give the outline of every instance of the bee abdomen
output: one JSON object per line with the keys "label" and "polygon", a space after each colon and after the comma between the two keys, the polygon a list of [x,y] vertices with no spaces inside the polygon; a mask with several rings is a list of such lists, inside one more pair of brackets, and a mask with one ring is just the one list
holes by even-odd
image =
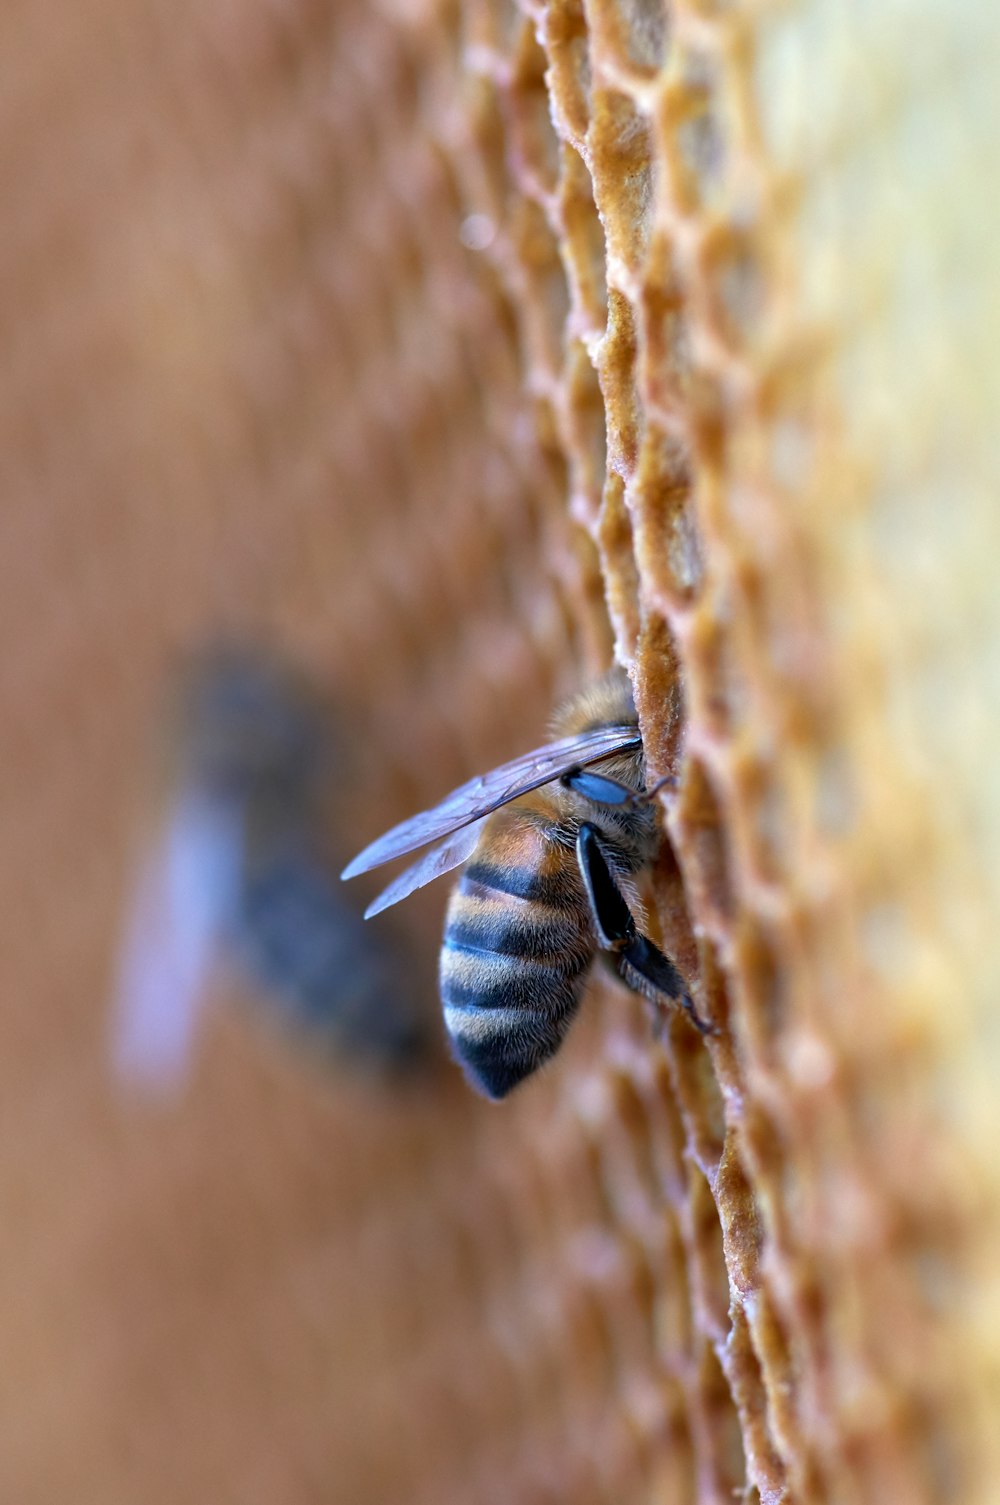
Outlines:
{"label": "bee abdomen", "polygon": [[474,899],[460,890],[449,911],[444,937],[444,948],[469,953],[486,953],[497,957],[516,958],[531,962],[550,962],[557,967],[564,967],[580,947],[579,927],[574,919],[542,906],[505,905]]}
{"label": "bee abdomen", "polygon": [[446,947],[441,958],[441,993],[446,1026],[456,1058],[479,1089],[494,1098],[501,1098],[556,1052],[578,1005],[582,986],[583,965],[571,978],[552,967],[515,958],[465,952]]}
{"label": "bee abdomen", "polygon": [[557,1050],[579,1002],[584,973],[594,948],[563,888],[561,904],[520,897],[525,884],[515,870],[498,870],[495,883],[479,863],[465,873],[450,903],[441,958],[440,983],[446,1023],[456,1057],[478,1087],[492,1097],[501,1098]]}

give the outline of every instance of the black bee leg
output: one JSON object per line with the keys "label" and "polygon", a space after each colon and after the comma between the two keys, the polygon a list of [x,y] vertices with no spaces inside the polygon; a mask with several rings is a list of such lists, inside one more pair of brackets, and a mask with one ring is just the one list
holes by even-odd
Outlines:
{"label": "black bee leg", "polygon": [[683,978],[673,963],[650,939],[639,932],[633,916],[600,848],[596,827],[583,822],[577,838],[577,859],[583,879],[599,944],[612,957],[617,971],[626,984],[655,1003],[663,995],[682,1006],[702,1034],[714,1033],[713,1026],[698,1015]]}
{"label": "black bee leg", "polygon": [[662,788],[677,782],[673,775],[664,776],[650,790],[637,790],[628,785],[587,768],[573,766],[560,776],[560,784],[597,804],[611,806],[630,806],[649,803]]}

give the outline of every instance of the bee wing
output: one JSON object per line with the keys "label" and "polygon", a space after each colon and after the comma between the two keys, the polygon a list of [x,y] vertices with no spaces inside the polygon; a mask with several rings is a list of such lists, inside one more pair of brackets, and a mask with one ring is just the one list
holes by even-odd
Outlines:
{"label": "bee wing", "polygon": [[389,884],[366,909],[364,918],[368,919],[399,902],[413,892],[460,865],[470,856],[479,842],[485,817],[461,828],[433,847]]}
{"label": "bee wing", "polygon": [[121,950],[116,991],[113,1052],[116,1068],[124,1078],[144,1086],[175,1087],[184,1076],[201,1006],[205,1000],[223,936],[233,911],[242,857],[239,819],[207,801],[191,798],[177,802],[161,837],[147,857],[138,876]]}
{"label": "bee wing", "polygon": [[464,827],[523,794],[558,777],[572,767],[587,765],[641,743],[636,725],[601,726],[545,745],[457,788],[438,805],[394,827],[359,854],[342,872],[344,880],[368,871]]}

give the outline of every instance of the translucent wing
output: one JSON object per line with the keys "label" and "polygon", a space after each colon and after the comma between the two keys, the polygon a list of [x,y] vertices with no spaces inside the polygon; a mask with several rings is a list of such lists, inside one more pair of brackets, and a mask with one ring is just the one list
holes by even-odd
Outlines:
{"label": "translucent wing", "polygon": [[147,857],[136,883],[121,952],[115,1004],[114,1063],[123,1076],[143,1086],[175,1087],[185,1073],[200,1008],[204,1003],[224,931],[232,915],[242,857],[240,822],[205,799],[187,798],[175,805],[162,837]]}
{"label": "translucent wing", "polygon": [[460,865],[470,856],[479,842],[485,817],[463,827],[432,848],[388,885],[366,910],[364,918],[368,919],[399,902],[413,892]]}
{"label": "translucent wing", "polygon": [[341,877],[347,879],[379,866],[458,830],[527,792],[549,782],[576,765],[588,765],[613,754],[640,745],[639,731],[635,724],[604,726],[558,740],[524,755],[457,788],[438,805],[398,825],[369,846],[346,867]]}

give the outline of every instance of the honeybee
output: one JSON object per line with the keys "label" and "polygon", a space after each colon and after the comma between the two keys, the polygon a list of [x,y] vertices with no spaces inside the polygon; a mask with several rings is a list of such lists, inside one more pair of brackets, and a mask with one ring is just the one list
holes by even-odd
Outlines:
{"label": "honeybee", "polygon": [[173,1086],[187,1068],[198,1018],[217,972],[227,968],[267,1002],[269,1015],[290,1025],[316,1049],[332,1049],[384,1065],[406,1065],[421,1054],[424,1028],[403,981],[408,974],[392,944],[371,934],[357,908],[344,901],[324,835],[330,790],[337,785],[328,709],[306,685],[258,650],[228,647],[202,654],[180,681],[170,737],[169,792],[163,822],[148,846],[133,893],[118,970],[114,1050],[121,1073],[145,1084]]}
{"label": "honeybee", "polygon": [[665,999],[683,1008],[700,1032],[709,1033],[675,964],[637,927],[630,905],[635,903],[635,878],[654,858],[658,842],[653,789],[646,791],[643,747],[628,677],[618,668],[565,704],[553,722],[554,741],[456,789],[438,805],[396,826],[354,858],[341,876],[350,878],[433,842],[437,844],[384,890],[365,913],[370,917],[460,864],[466,864],[448,903],[438,977],[451,1049],[473,1085],[488,1097],[499,1100],[556,1053],[578,1008],[587,971],[601,952],[628,986],[659,1005]]}

